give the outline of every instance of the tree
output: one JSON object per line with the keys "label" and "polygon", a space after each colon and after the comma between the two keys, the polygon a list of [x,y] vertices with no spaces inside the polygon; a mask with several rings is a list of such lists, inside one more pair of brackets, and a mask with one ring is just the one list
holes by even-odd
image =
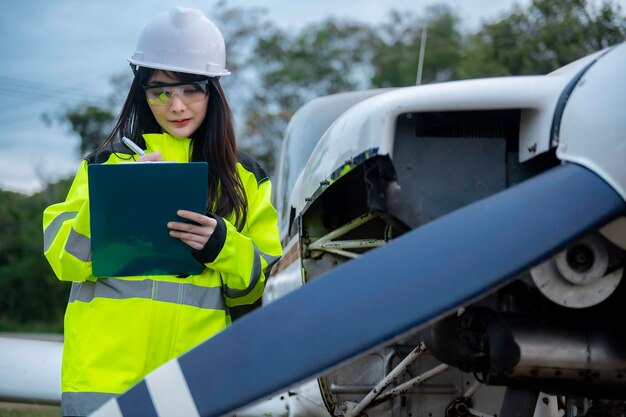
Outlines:
{"label": "tree", "polygon": [[375,34],[369,26],[355,22],[330,19],[323,22],[306,26],[295,34],[281,29],[274,29],[269,35],[259,39],[254,52],[254,63],[259,77],[260,85],[247,108],[247,116],[245,128],[246,136],[253,140],[254,153],[271,173],[277,159],[283,134],[288,121],[296,110],[309,100],[319,96],[368,87],[367,73],[371,72],[369,65],[373,51],[371,45],[377,41]]}
{"label": "tree", "polygon": [[253,97],[256,84],[255,60],[253,54],[257,39],[266,35],[274,29],[273,23],[265,18],[266,10],[261,8],[245,8],[229,6],[227,2],[222,0],[217,3],[208,15],[218,25],[227,45],[226,66],[232,75],[224,77],[220,79],[237,119],[244,120],[246,103]]}
{"label": "tree", "polygon": [[104,100],[104,104],[82,103],[66,108],[54,117],[47,114],[43,115],[44,121],[49,124],[54,120],[63,125],[68,125],[70,132],[79,136],[80,140],[78,150],[79,156],[84,156],[98,147],[103,141],[111,130],[117,115],[118,109],[124,98],[121,92],[127,91],[131,81],[131,74],[126,72],[111,77],[110,82],[113,92]]}
{"label": "tree", "polygon": [[449,80],[455,77],[455,68],[462,56],[464,38],[459,29],[459,18],[447,6],[436,6],[429,9],[422,19],[411,13],[391,12],[387,21],[378,26],[347,20],[328,19],[319,23],[309,25],[294,33],[278,29],[259,39],[254,52],[256,69],[259,73],[260,85],[248,107],[246,123],[246,136],[253,138],[254,152],[271,171],[275,165],[284,131],[290,118],[298,108],[315,97],[358,89],[415,85],[422,28],[428,27],[427,65],[424,71],[425,82]]}
{"label": "tree", "polygon": [[110,131],[115,117],[111,109],[89,105],[87,106],[78,106],[67,111],[64,116],[71,127],[72,131],[79,135],[81,139],[79,147],[79,153],[82,157],[99,146],[103,141],[106,136],[106,132]]}
{"label": "tree", "polygon": [[379,41],[373,45],[375,49],[372,62],[374,73],[371,79],[371,86],[376,87],[394,87],[415,85],[422,34],[422,28],[427,28],[425,62],[422,79],[422,83],[445,81],[456,78],[456,69],[461,59],[464,46],[464,38],[459,28],[460,20],[448,6],[442,5],[428,7],[425,17],[420,18],[409,12],[401,13],[393,10],[388,16],[388,20],[377,28],[378,37]]}
{"label": "tree", "polygon": [[58,281],[43,255],[42,216],[43,211],[49,204],[63,200],[69,188],[70,180],[66,179],[49,185],[42,192],[29,196],[0,190],[0,277],[0,295],[0,331],[12,331],[19,330],[25,325],[32,329],[34,324],[44,325],[40,330],[62,330],[63,315],[69,292],[69,284]]}
{"label": "tree", "polygon": [[544,74],[554,70],[590,53],[622,41],[626,38],[626,21],[619,7],[606,0],[598,7],[594,7],[586,0],[535,0],[525,9],[517,6],[510,15],[494,23],[484,24],[481,30],[472,37],[466,55],[459,69],[459,77],[464,78],[491,76],[534,74]]}

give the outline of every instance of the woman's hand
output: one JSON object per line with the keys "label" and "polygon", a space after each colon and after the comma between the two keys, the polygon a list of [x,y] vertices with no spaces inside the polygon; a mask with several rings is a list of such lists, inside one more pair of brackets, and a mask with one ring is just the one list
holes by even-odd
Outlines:
{"label": "woman's hand", "polygon": [[140,156],[136,161],[140,162],[161,161],[163,161],[163,157],[161,153],[159,152],[153,152]]}
{"label": "woman's hand", "polygon": [[178,210],[177,215],[185,219],[193,221],[198,224],[193,224],[178,222],[168,222],[167,226],[170,230],[170,236],[177,238],[195,250],[201,250],[212,235],[217,225],[217,221],[210,217],[190,211],[184,210]]}

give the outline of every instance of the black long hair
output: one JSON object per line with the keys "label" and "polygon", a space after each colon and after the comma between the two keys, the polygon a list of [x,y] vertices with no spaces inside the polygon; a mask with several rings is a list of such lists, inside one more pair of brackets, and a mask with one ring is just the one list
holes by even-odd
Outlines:
{"label": "black long hair", "polygon": [[[191,135],[191,150],[190,160],[208,162],[211,172],[208,182],[208,195],[211,206],[206,208],[224,218],[234,213],[237,230],[242,230],[247,218],[247,200],[244,187],[235,167],[238,160],[236,138],[232,113],[218,78],[209,78],[208,88],[209,100],[203,124]],[[142,147],[146,146],[143,134],[162,132],[148,105],[143,87],[156,70],[140,66],[136,73],[125,102],[112,130],[100,146],[85,158],[90,158],[106,152],[113,152],[113,144],[120,141],[122,136],[126,136]],[[166,71],[167,74],[183,82],[193,82],[207,79],[206,76],[185,73]]]}

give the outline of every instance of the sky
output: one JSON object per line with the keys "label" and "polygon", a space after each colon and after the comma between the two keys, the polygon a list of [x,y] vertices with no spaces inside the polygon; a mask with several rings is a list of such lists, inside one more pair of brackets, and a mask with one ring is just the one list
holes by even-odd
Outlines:
{"label": "sky", "polygon": [[[80,159],[78,153],[79,137],[53,120],[69,106],[87,102],[102,103],[111,92],[110,77],[130,70],[126,60],[133,51],[142,28],[152,17],[177,5],[202,9],[209,14],[217,0],[29,0],[7,1],[3,4],[0,23],[0,188],[28,194],[40,190],[44,184],[72,174],[77,169]],[[530,0],[341,0],[300,0],[228,0],[227,5],[242,7],[260,7],[266,9],[266,17],[281,27],[296,30],[308,23],[319,21],[331,16],[356,19],[374,24],[383,21],[389,10],[411,11],[419,15],[431,4],[447,3],[463,18],[462,25],[469,29],[478,28],[481,22],[495,19],[511,10],[514,4],[525,5]],[[41,118],[45,113],[54,123],[46,124]],[[621,7],[626,10],[626,0],[620,0]]]}

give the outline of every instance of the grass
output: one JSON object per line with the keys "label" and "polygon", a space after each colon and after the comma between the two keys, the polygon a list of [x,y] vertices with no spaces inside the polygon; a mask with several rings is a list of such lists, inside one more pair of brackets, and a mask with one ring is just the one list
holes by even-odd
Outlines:
{"label": "grass", "polygon": [[[59,417],[61,414],[59,406],[51,405],[28,404],[4,402],[0,402],[0,417]],[[46,323],[30,323],[26,325],[9,320],[7,318],[0,316],[0,333],[4,332],[27,333],[39,333],[50,334],[56,337],[62,335],[62,325]]]}
{"label": "grass", "polygon": [[60,406],[44,405],[23,404],[13,403],[8,403],[0,402],[0,417],[60,417]]}

